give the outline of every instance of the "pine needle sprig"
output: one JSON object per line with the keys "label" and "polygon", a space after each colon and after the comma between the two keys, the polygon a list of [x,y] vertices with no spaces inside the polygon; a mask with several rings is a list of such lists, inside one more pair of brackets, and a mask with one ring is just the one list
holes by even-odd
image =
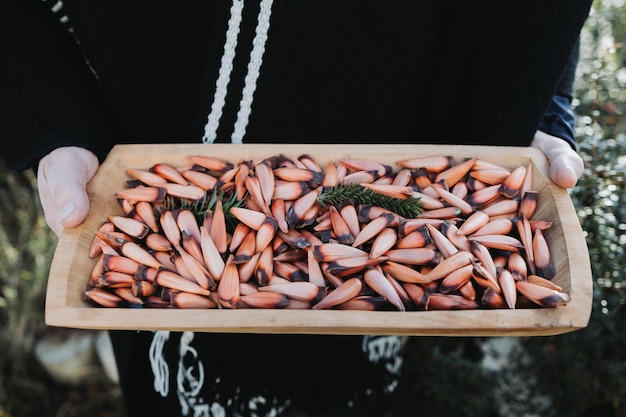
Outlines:
{"label": "pine needle sprig", "polygon": [[245,205],[245,199],[238,200],[235,193],[227,194],[222,191],[218,191],[214,188],[212,192],[206,191],[202,199],[198,200],[178,199],[170,197],[166,198],[165,207],[170,210],[184,208],[188,208],[200,219],[204,218],[208,211],[214,212],[218,200],[222,200],[222,209],[227,218],[235,218],[229,210],[233,207],[241,207]]}
{"label": "pine needle sprig", "polygon": [[404,199],[391,197],[374,191],[355,183],[342,183],[337,185],[323,190],[318,197],[318,201],[323,207],[335,206],[350,200],[357,204],[375,205],[391,211],[405,218],[414,218],[422,212],[422,205],[419,198],[411,197]]}

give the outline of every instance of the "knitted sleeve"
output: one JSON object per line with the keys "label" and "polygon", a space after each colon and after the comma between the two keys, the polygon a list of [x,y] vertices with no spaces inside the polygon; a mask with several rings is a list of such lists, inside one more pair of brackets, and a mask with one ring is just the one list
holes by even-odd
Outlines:
{"label": "knitted sleeve", "polygon": [[579,58],[579,43],[577,43],[573,49],[570,58],[550,103],[544,113],[540,121],[538,129],[553,136],[561,138],[567,142],[574,149],[576,149],[575,128],[575,124],[576,118],[571,108],[576,70]]}
{"label": "knitted sleeve", "polygon": [[110,136],[97,92],[97,85],[82,57],[79,49],[68,32],[42,1],[21,0],[5,3],[0,18],[0,117],[0,137],[3,143],[0,154],[12,169],[21,170],[35,166],[40,158],[55,148],[72,145],[85,147],[100,156],[105,154],[109,147]]}

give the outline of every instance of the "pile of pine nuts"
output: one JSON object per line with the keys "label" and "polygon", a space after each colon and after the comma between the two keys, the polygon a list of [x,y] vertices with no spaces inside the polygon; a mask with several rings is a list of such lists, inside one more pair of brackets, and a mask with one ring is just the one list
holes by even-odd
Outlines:
{"label": "pile of pine nuts", "polygon": [[[233,163],[217,157],[188,155],[188,165],[177,167],[160,162],[145,170],[128,168],[128,187],[115,193],[125,215],[109,215],[96,233],[88,255],[96,261],[85,288],[85,300],[101,307],[187,308],[264,308],[382,310],[412,311],[419,310],[557,307],[567,304],[569,296],[552,281],[555,272],[544,232],[552,223],[532,218],[538,203],[538,192],[533,190],[532,165],[509,169],[475,157],[456,162],[449,156],[416,157],[397,161],[395,168],[374,161],[345,157],[321,166],[309,154],[291,158],[284,155]],[[345,198],[330,205],[324,196],[345,189]],[[369,192],[370,199],[363,203],[357,196]],[[415,215],[408,216],[395,207],[407,209]]]}

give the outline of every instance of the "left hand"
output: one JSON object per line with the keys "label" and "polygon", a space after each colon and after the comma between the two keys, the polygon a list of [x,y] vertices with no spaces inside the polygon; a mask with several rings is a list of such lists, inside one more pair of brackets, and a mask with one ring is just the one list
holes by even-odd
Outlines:
{"label": "left hand", "polygon": [[542,150],[548,159],[550,164],[550,178],[556,184],[564,188],[573,188],[582,175],[584,167],[584,162],[578,153],[572,149],[568,143],[560,138],[553,136],[541,131],[537,131],[531,145]]}

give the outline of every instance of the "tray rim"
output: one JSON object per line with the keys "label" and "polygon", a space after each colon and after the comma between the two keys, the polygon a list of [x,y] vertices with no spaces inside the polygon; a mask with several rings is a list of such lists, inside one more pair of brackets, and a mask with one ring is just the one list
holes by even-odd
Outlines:
{"label": "tray rim", "polygon": [[[82,226],[64,231],[58,242],[51,265],[46,298],[45,321],[50,326],[90,329],[133,330],[160,330],[216,332],[344,334],[377,334],[461,336],[520,336],[561,334],[586,327],[591,313],[592,290],[591,267],[583,232],[567,190],[550,183],[547,187],[558,208],[570,276],[570,302],[564,307],[549,309],[423,311],[391,312],[287,310],[229,310],[225,309],[199,310],[183,310],[167,309],[164,315],[162,309],[111,309],[88,306],[73,306],[67,304],[70,279],[74,270],[63,255],[77,251],[80,240],[92,235],[88,225],[96,220],[90,214]],[[457,145],[363,145],[345,144],[323,145],[297,144],[212,144],[211,154],[232,160],[232,155],[272,156],[281,153],[288,155],[306,154],[361,155],[367,154],[404,155],[431,155],[450,154],[458,158],[487,155],[491,152],[527,159],[533,163],[536,173],[548,178],[549,166],[544,154],[539,149],[528,147]],[[106,173],[131,155],[145,155],[148,146],[152,155],[159,153],[175,161],[191,153],[198,153],[203,144],[127,144],[114,147],[88,186],[88,193],[92,204],[97,204],[97,196],[94,191],[102,181],[106,181]],[[197,316],[207,315],[208,324],[199,326]],[[147,166],[154,162],[148,157]],[[160,157],[159,162],[168,162]]]}

